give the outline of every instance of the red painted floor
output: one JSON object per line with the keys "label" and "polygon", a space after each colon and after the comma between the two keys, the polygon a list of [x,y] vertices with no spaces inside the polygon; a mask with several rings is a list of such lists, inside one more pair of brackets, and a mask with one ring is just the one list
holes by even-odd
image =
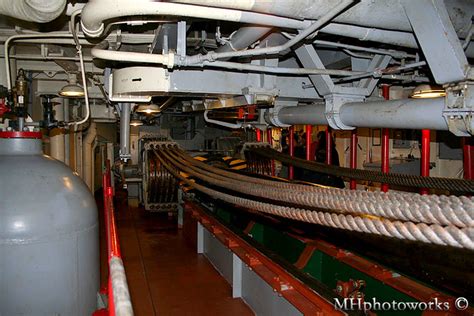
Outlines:
{"label": "red painted floor", "polygon": [[151,214],[139,208],[133,208],[117,203],[116,219],[122,253],[135,315],[254,315],[248,306],[240,299],[232,299],[231,294],[231,287],[224,279],[202,255],[198,255],[192,247],[186,243],[182,231],[177,229],[176,218],[170,218],[165,214]]}

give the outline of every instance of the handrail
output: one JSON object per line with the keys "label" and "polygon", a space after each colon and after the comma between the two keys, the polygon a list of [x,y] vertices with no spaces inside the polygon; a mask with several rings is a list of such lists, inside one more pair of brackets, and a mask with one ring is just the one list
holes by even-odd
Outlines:
{"label": "handrail", "polygon": [[107,309],[98,311],[93,314],[98,315],[121,316],[133,316],[133,310],[130,298],[129,291],[122,259],[114,215],[114,209],[113,200],[114,192],[111,183],[111,178],[110,163],[107,159],[106,166],[106,170],[103,175],[102,184],[103,182],[104,212],[107,244],[108,266],[109,274],[107,288],[106,292],[108,296],[108,300]]}

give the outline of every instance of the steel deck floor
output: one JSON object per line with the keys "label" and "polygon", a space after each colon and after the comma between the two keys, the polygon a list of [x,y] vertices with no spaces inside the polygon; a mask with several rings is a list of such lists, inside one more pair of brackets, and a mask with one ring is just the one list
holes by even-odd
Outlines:
{"label": "steel deck floor", "polygon": [[176,218],[170,218],[165,214],[153,214],[146,212],[141,208],[130,207],[116,202],[116,219],[121,249],[135,315],[139,316],[158,315],[253,315],[251,309],[240,299],[233,299],[231,295],[231,287],[204,256],[196,254],[196,250],[186,243],[182,231],[177,229]]}

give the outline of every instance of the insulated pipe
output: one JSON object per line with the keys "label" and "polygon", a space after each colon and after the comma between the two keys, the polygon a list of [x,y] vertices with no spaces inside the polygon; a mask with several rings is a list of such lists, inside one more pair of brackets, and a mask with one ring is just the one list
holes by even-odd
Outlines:
{"label": "insulated pipe", "polygon": [[121,103],[120,129],[120,148],[119,155],[120,153],[120,158],[126,162],[131,157],[130,150],[130,123],[131,107],[131,103]]}
{"label": "insulated pipe", "polygon": [[[353,102],[342,105],[339,116],[344,125],[356,127],[381,128],[416,129],[448,130],[448,126],[443,116],[444,104],[444,98],[436,98],[432,99],[408,99],[383,101],[361,102]],[[284,107],[280,109],[277,115],[278,119],[282,124],[287,125],[309,124],[314,125],[329,125],[325,115],[325,105],[321,103],[306,105],[291,107]]]}
{"label": "insulated pipe", "polygon": [[[338,1],[330,0],[241,0],[237,1],[223,0],[168,0],[172,2],[187,3],[199,5],[258,12],[269,14],[300,19],[319,19],[330,11]],[[383,29],[401,30],[410,32],[412,30],[408,19],[400,2],[391,0],[361,0],[335,19],[338,23],[348,24],[378,28]],[[474,8],[472,1],[464,0],[445,0],[447,9],[450,17],[456,30],[466,32],[465,26],[470,24],[471,15],[467,14],[460,14],[460,12],[473,12]]]}
{"label": "insulated pipe", "polygon": [[139,1],[139,5],[136,1],[120,0],[91,0],[86,4],[82,10],[82,14],[81,25],[84,33],[91,37],[98,37],[102,36],[105,29],[104,21],[131,16],[157,15],[164,16],[177,16],[236,22],[296,29],[303,29],[310,24],[307,22],[294,19],[274,16],[252,12],[246,12],[238,10],[215,8],[211,9],[203,6],[172,3],[145,1]]}
{"label": "insulated pipe", "polygon": [[97,134],[96,123],[92,121],[91,122],[86,135],[83,139],[82,148],[83,146],[82,157],[83,165],[82,169],[83,179],[85,182],[91,191],[93,187],[92,179],[93,165],[92,166],[93,145],[95,141]]}
{"label": "insulated pipe", "polygon": [[45,23],[50,22],[59,17],[64,10],[67,0],[24,0],[6,1],[4,0],[0,2],[0,14],[26,21],[40,23]]}

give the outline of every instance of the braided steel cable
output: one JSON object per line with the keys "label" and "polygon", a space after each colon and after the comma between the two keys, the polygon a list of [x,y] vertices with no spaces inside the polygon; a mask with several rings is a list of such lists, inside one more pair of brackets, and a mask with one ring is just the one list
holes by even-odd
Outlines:
{"label": "braided steel cable", "polygon": [[[474,226],[474,199],[463,196],[459,197],[454,196],[420,195],[415,193],[397,192],[369,192],[358,190],[348,190],[333,188],[322,188],[254,178],[237,174],[203,164],[197,161],[188,155],[176,150],[168,150],[172,161],[178,159],[185,165],[187,161],[189,166],[197,172],[209,171],[205,175],[223,181],[233,181],[232,185],[228,184],[224,187],[247,194],[273,199],[279,201],[290,202],[302,206],[316,207],[320,209],[331,210],[336,210],[343,213],[366,214],[392,219],[422,223],[444,225],[454,225],[460,227],[469,227]],[[222,186],[214,181],[214,185]],[[212,183],[209,179],[204,181]],[[252,182],[252,186],[247,185]]]}
{"label": "braided steel cable", "polygon": [[412,175],[390,173],[386,174],[378,171],[370,170],[353,169],[344,167],[335,166],[313,161],[309,161],[283,154],[273,149],[265,148],[253,147],[249,150],[254,153],[270,159],[274,159],[293,166],[316,172],[349,179],[361,180],[388,184],[405,187],[436,189],[447,190],[451,192],[462,193],[474,193],[474,181],[472,180],[450,178],[434,177],[424,177]]}
{"label": "braided steel cable", "polygon": [[409,222],[391,221],[385,219],[330,213],[276,205],[252,200],[235,196],[205,187],[190,180],[179,174],[171,165],[166,162],[167,159],[161,156],[163,150],[154,151],[155,155],[166,168],[175,176],[191,187],[208,195],[223,201],[269,214],[320,225],[336,228],[360,232],[376,234],[401,239],[406,239],[419,241],[441,245],[445,245],[474,250],[474,228],[460,228],[453,226],[428,225],[423,223],[417,224]]}

